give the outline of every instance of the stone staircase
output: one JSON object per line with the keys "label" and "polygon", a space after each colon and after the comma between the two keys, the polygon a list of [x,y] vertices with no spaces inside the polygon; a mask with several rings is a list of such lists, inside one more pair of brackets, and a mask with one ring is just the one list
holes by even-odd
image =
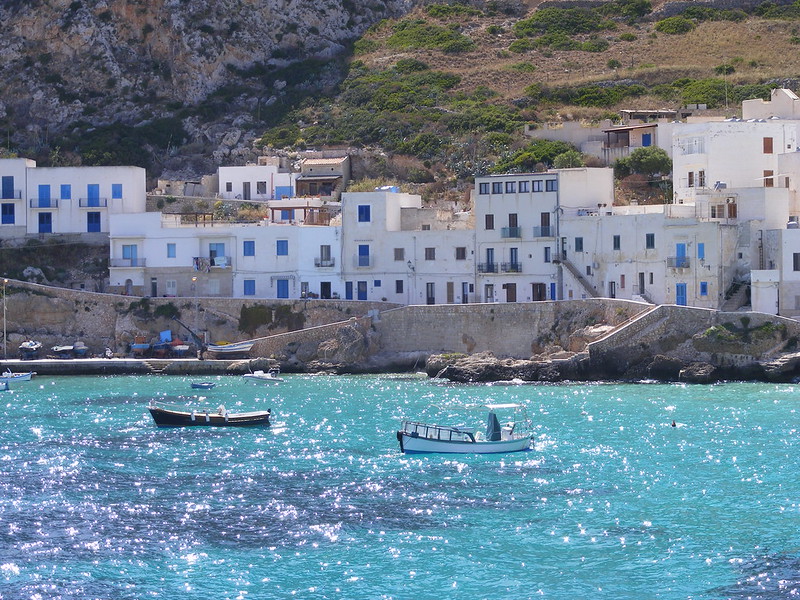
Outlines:
{"label": "stone staircase", "polygon": [[743,284],[738,287],[734,293],[723,302],[720,311],[725,312],[732,312],[736,311],[747,304],[747,293],[749,289],[749,285]]}
{"label": "stone staircase", "polygon": [[163,373],[165,369],[171,362],[167,360],[147,359],[143,361],[149,368],[151,373],[158,374]]}
{"label": "stone staircase", "polygon": [[595,289],[571,261],[569,261],[563,254],[557,254],[553,259],[553,263],[560,264],[566,268],[578,282],[590,298],[595,298],[600,296]]}

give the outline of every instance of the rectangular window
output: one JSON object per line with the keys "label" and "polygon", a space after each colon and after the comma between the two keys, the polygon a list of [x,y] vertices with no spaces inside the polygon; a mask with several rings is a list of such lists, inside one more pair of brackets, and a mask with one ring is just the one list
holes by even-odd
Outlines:
{"label": "rectangular window", "polygon": [[554,192],[558,190],[558,183],[556,179],[550,179],[545,181],[545,190],[548,192]]}
{"label": "rectangular window", "polygon": [[653,285],[654,281],[654,274],[655,273],[651,272],[649,274],[649,285]]}
{"label": "rectangular window", "polygon": [[518,182],[519,192],[522,193],[526,193],[530,192],[530,182],[526,180],[524,181],[520,181]]}
{"label": "rectangular window", "polygon": [[116,183],[112,185],[112,199],[123,199],[123,188],[122,184]]}
{"label": "rectangular window", "polygon": [[773,178],[774,172],[771,170],[764,170],[763,173],[764,183],[764,187],[770,187],[768,188],[774,187],[774,182]]}
{"label": "rectangular window", "polygon": [[176,244],[174,243],[167,243],[167,258],[176,258]]}
{"label": "rectangular window", "polygon": [[243,294],[246,296],[254,296],[256,289],[256,283],[254,279],[245,279],[243,282]]}
{"label": "rectangular window", "polygon": [[516,182],[514,181],[509,181],[505,182],[505,193],[516,193]]}
{"label": "rectangular window", "polygon": [[614,235],[612,238],[612,242],[613,250],[620,250],[621,248],[621,236],[619,235]]}
{"label": "rectangular window", "polygon": [[371,205],[358,205],[358,222],[371,222]]}
{"label": "rectangular window", "polygon": [[403,261],[405,257],[404,256],[404,248],[394,248],[394,260],[397,261]]}
{"label": "rectangular window", "polygon": [[485,229],[488,230],[493,230],[494,228],[494,215],[492,214],[486,214],[485,217]]}
{"label": "rectangular window", "polygon": [[435,248],[431,247],[429,247],[424,249],[425,259],[426,260],[435,260]]}
{"label": "rectangular window", "polygon": [[532,183],[533,189],[532,187],[533,192],[542,192],[542,180],[534,180]]}
{"label": "rectangular window", "polygon": [[509,228],[518,228],[518,214],[516,213],[510,213],[508,216],[508,224]]}
{"label": "rectangular window", "polygon": [[466,247],[456,247],[455,250],[455,259],[458,260],[466,260]]}
{"label": "rectangular window", "polygon": [[431,225],[429,224],[422,224],[421,229],[423,231],[430,231],[431,229]]}
{"label": "rectangular window", "polygon": [[15,224],[15,205],[12,203],[3,203],[0,207],[0,213],[1,217],[0,222],[2,224]]}
{"label": "rectangular window", "polygon": [[400,294],[404,293],[403,292],[404,286],[404,281],[401,279],[395,281],[395,293]]}
{"label": "rectangular window", "polygon": [[101,212],[91,211],[87,213],[87,232],[101,232]]}
{"label": "rectangular window", "polygon": [[687,186],[690,187],[694,187],[694,172],[689,172],[688,175]]}
{"label": "rectangular window", "polygon": [[276,256],[288,256],[288,240],[276,240]]}
{"label": "rectangular window", "polygon": [[255,240],[243,240],[243,256],[255,256]]}
{"label": "rectangular window", "polygon": [[267,193],[267,185],[266,181],[258,181],[257,180],[256,185],[257,194],[262,195],[266,195]]}
{"label": "rectangular window", "polygon": [[700,295],[703,296],[707,296],[708,294],[708,282],[703,281],[701,282],[700,283]]}
{"label": "rectangular window", "polygon": [[490,192],[490,184],[487,182],[483,182],[479,184],[479,194],[482,195],[488,195]]}
{"label": "rectangular window", "polygon": [[623,289],[625,288],[625,276],[626,275],[622,274],[620,276],[620,288]]}
{"label": "rectangular window", "polygon": [[225,188],[226,192],[232,192],[232,182],[226,182],[225,184]]}
{"label": "rectangular window", "polygon": [[702,188],[706,187],[706,178],[705,171],[701,169],[698,173],[698,187]]}
{"label": "rectangular window", "polygon": [[71,184],[62,184],[60,187],[60,199],[67,200],[71,199]]}
{"label": "rectangular window", "polygon": [[545,247],[544,250],[544,262],[546,263],[550,263],[551,261],[551,248],[549,247]]}
{"label": "rectangular window", "polygon": [[575,240],[574,246],[575,252],[582,252],[584,251],[583,242],[583,238],[581,237],[576,237]]}
{"label": "rectangular window", "polygon": [[133,244],[134,245],[122,245],[122,258],[126,260],[135,260],[137,257],[137,245]]}
{"label": "rectangular window", "polygon": [[728,211],[728,218],[734,219],[737,218],[738,210],[737,205],[736,203],[732,203],[727,205],[726,204]]}
{"label": "rectangular window", "polygon": [[793,253],[793,271],[798,272],[796,271],[800,271],[800,253],[795,252],[797,253]]}
{"label": "rectangular window", "polygon": [[492,182],[492,193],[495,194],[502,194],[503,191],[502,182]]}
{"label": "rectangular window", "polygon": [[368,244],[358,244],[358,267],[370,267],[370,248]]}
{"label": "rectangular window", "polygon": [[[225,253],[225,243],[209,243],[209,258],[214,259],[219,258],[220,261],[224,261]],[[220,263],[213,259],[212,263],[216,266],[220,266]]]}
{"label": "rectangular window", "polygon": [[646,234],[645,245],[646,249],[654,249],[655,247],[655,234],[653,233],[648,233]]}
{"label": "rectangular window", "polygon": [[282,215],[280,217],[282,221],[289,221],[294,220],[294,209],[281,209],[280,215]]}
{"label": "rectangular window", "polygon": [[697,258],[702,261],[705,257],[704,247],[704,243],[698,243],[697,246]]}
{"label": "rectangular window", "polygon": [[377,288],[382,286],[382,281],[380,280],[374,280],[373,283],[373,287],[375,287]]}
{"label": "rectangular window", "polygon": [[773,154],[773,137],[763,137],[763,154]]}

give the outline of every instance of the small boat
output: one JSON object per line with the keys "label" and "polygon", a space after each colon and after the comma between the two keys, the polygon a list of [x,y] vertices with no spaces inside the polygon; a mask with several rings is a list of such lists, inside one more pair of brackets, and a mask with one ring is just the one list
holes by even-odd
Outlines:
{"label": "small boat", "polygon": [[209,344],[206,348],[207,351],[222,355],[245,354],[249,352],[253,346],[255,342],[251,340],[231,343]]}
{"label": "small boat", "polygon": [[7,383],[13,381],[29,381],[36,372],[14,373],[8,370],[0,374],[0,382],[4,382]]}
{"label": "small boat", "polygon": [[55,354],[58,358],[73,358],[74,345],[58,345],[51,348],[51,349]]}
{"label": "small boat", "polygon": [[210,408],[174,408],[151,400],[148,409],[156,425],[162,427],[211,426],[221,427],[270,426],[271,408],[264,411],[241,412],[237,413],[229,412],[224,406],[220,406],[216,409]]}
{"label": "small boat", "polygon": [[284,380],[278,376],[281,372],[277,369],[270,369],[269,371],[257,370],[252,373],[243,374],[243,377],[251,381],[268,383],[277,382],[283,382]]}
{"label": "small boat", "polygon": [[0,383],[0,391],[8,391],[9,389],[9,385],[7,381],[3,381],[1,382]]}
{"label": "small boat", "polygon": [[26,340],[19,345],[19,351],[22,359],[34,359],[38,357],[38,354],[42,347],[42,343],[37,341],[31,340]]}
{"label": "small boat", "polygon": [[73,353],[76,358],[82,358],[86,357],[89,349],[83,341],[77,341],[73,346]]}
{"label": "small boat", "polygon": [[213,382],[191,382],[191,389],[204,389],[206,390],[214,388],[217,384]]}
{"label": "small boat", "polygon": [[[402,453],[438,453],[471,454],[507,453],[528,450],[532,440],[529,421],[524,414],[524,406],[517,404],[492,404],[484,406],[489,410],[485,433],[477,433],[472,429],[459,426],[445,426],[405,420],[396,435]],[[496,411],[501,409],[513,409],[518,416],[523,415],[521,419],[501,425],[496,415]]]}

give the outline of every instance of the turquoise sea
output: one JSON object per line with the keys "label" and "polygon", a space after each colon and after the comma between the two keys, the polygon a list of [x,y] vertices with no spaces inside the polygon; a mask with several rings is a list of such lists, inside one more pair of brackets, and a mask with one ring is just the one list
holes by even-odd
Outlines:
{"label": "turquoise sea", "polygon": [[[258,386],[236,377],[216,378],[217,388],[203,393],[211,406],[247,409],[272,408],[276,423],[271,429],[156,429],[145,407],[151,398],[199,404],[187,377],[38,377],[0,394],[5,410],[0,429],[0,599],[268,599],[277,598],[394,599],[462,598],[641,599],[796,598],[800,593],[800,437],[799,428],[800,386],[732,383],[707,386],[628,384],[465,386],[435,383],[418,376],[287,376],[285,384]],[[460,410],[459,405],[490,402],[523,402],[533,420],[536,441],[533,451],[497,456],[401,455],[394,435],[401,417],[478,425],[485,414]]]}

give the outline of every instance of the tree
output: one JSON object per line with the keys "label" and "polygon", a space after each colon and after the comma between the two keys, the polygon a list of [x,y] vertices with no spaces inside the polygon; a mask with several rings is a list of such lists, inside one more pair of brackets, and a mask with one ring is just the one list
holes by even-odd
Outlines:
{"label": "tree", "polygon": [[652,178],[662,175],[670,175],[672,170],[672,162],[667,153],[663,149],[652,146],[651,147],[639,148],[632,151],[629,156],[618,160],[614,164],[614,170],[618,178],[622,178],[632,174],[641,174],[646,175]]}
{"label": "tree", "polygon": [[553,163],[554,168],[559,169],[582,167],[585,164],[581,153],[575,150],[570,150],[561,154],[560,154],[554,158]]}

